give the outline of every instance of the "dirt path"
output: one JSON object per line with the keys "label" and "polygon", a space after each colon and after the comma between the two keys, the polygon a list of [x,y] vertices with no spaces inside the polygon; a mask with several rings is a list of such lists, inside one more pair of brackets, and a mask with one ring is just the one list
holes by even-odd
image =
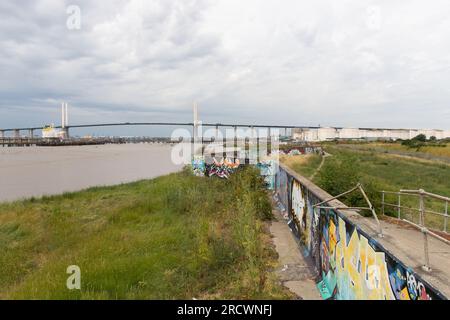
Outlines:
{"label": "dirt path", "polygon": [[312,181],[319,171],[320,171],[324,164],[327,157],[331,156],[331,154],[324,152],[324,156],[323,154],[321,162],[320,164],[316,170],[314,172],[308,179]]}

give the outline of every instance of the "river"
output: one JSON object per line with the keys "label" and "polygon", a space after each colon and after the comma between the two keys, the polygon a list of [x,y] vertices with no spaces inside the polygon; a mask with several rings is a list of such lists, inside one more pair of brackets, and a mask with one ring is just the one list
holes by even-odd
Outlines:
{"label": "river", "polygon": [[171,146],[161,144],[114,144],[112,145],[84,146],[0,148],[0,202],[47,195],[51,195],[80,190],[93,186],[112,185],[156,177],[178,171],[182,167],[171,162]]}

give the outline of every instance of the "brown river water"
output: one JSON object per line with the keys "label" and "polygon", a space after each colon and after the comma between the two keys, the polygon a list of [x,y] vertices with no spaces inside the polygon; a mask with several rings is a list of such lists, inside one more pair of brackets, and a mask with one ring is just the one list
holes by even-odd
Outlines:
{"label": "brown river water", "polygon": [[178,171],[182,166],[173,164],[171,160],[171,149],[170,145],[154,144],[128,144],[124,145],[73,146],[63,147],[42,147],[0,148],[0,202],[47,195],[60,194],[64,192],[77,191],[93,186],[112,185],[156,177]]}

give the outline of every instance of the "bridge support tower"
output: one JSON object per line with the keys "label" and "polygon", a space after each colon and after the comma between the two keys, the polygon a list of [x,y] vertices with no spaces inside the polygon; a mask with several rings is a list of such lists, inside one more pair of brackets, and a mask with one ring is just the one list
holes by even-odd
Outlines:
{"label": "bridge support tower", "polygon": [[67,127],[65,127],[61,129],[62,134],[62,138],[65,139],[69,139],[70,135],[69,137],[69,128]]}

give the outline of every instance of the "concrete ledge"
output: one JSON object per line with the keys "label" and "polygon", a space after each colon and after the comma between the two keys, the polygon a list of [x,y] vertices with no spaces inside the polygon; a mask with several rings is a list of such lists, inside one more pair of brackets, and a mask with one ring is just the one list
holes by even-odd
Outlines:
{"label": "concrete ledge", "polygon": [[[424,262],[423,251],[423,236],[420,231],[390,223],[382,220],[381,222],[385,236],[381,239],[377,235],[377,227],[374,219],[364,217],[355,211],[341,210],[331,210],[336,213],[345,221],[355,227],[359,235],[367,238],[369,244],[385,255],[385,259],[399,264],[399,270],[405,269],[405,275],[399,275],[403,278],[397,281],[405,283],[415,283],[421,290],[419,283],[427,288],[437,298],[445,299],[450,296],[450,246],[433,238],[429,237],[429,246],[431,266],[433,270],[428,273],[421,268]],[[332,197],[332,196],[307,179],[280,163],[280,171],[285,171],[288,176],[300,183],[305,193],[305,198],[305,202],[312,201],[316,198],[322,201]],[[338,200],[333,200],[328,203],[334,207],[347,207]],[[314,213],[308,211],[308,204],[305,204],[303,210],[305,215],[313,217]],[[389,272],[389,280],[392,288],[395,275]],[[285,205],[292,217],[294,213],[289,203]],[[311,233],[311,226],[307,225],[305,230],[299,232]],[[401,296],[406,292],[395,292]],[[310,254],[318,255],[317,251]],[[316,257],[319,262],[322,257]],[[339,261],[330,261],[335,264]],[[413,299],[415,294],[410,294]],[[292,188],[290,182],[288,188]],[[277,187],[280,188],[278,180]],[[311,237],[310,233],[305,235]],[[408,273],[410,278],[406,279]],[[417,296],[419,299],[420,292]]]}

